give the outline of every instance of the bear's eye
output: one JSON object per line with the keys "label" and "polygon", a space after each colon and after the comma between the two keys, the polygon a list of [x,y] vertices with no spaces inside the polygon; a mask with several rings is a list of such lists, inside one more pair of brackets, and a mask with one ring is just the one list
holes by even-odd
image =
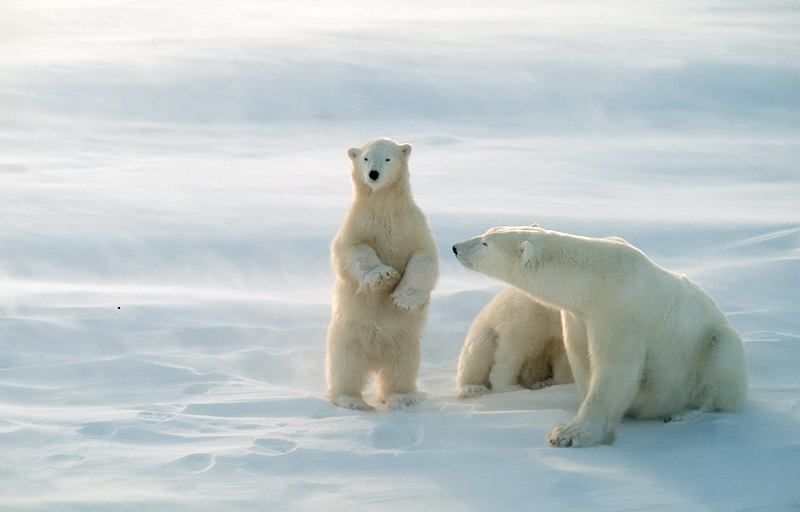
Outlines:
{"label": "bear's eye", "polygon": [[369,160],[368,159],[367,157],[364,157],[364,160],[365,162]]}
{"label": "bear's eye", "polygon": [[489,247],[488,246],[488,243],[486,241],[482,241],[482,245],[485,246]]}
{"label": "bear's eye", "polygon": [[386,158],[385,161],[388,162],[392,159],[389,158]]}

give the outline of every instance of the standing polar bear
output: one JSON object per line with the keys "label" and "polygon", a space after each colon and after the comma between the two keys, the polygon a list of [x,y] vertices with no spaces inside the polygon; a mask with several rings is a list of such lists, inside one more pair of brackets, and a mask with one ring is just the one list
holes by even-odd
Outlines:
{"label": "standing polar bear", "polygon": [[711,411],[735,411],[745,406],[747,390],[747,372],[743,346],[739,335],[713,301],[700,287],[685,277],[660,268],[636,248],[617,238],[586,238],[533,227],[500,227],[453,246],[453,251],[464,266],[519,287],[545,303],[561,309],[566,349],[581,401],[577,416],[549,432],[549,442],[557,447],[582,446],[613,442],[615,430],[623,415],[641,418],[675,418],[692,410]]}
{"label": "standing polar bear", "polygon": [[369,140],[362,148],[351,148],[348,152],[352,165],[353,200],[345,219],[331,246],[332,263],[336,276],[334,288],[332,317],[327,336],[326,374],[328,383],[328,399],[337,406],[359,410],[374,409],[363,400],[362,393],[372,373],[377,373],[377,397],[393,409],[415,404],[424,397],[417,392],[416,383],[420,362],[420,340],[428,312],[430,295],[438,278],[438,253],[435,241],[425,216],[412,198],[408,166],[411,146],[383,138]]}
{"label": "standing polar bear", "polygon": [[506,391],[519,384],[529,389],[538,389],[554,384],[572,383],[573,379],[563,342],[560,310],[545,306],[517,288],[510,286],[496,295],[477,315],[470,328],[459,358],[457,380],[457,398],[477,397],[489,391]]}

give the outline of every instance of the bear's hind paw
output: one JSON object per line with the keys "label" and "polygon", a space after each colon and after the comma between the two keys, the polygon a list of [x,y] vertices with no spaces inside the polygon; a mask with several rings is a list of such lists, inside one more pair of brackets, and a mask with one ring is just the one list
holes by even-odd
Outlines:
{"label": "bear's hind paw", "polygon": [[396,410],[416,405],[425,399],[425,395],[419,392],[413,392],[409,393],[400,393],[390,396],[386,402],[389,408]]}
{"label": "bear's hind paw", "polygon": [[685,422],[692,421],[696,419],[702,415],[702,411],[695,409],[687,409],[681,411],[677,413],[672,414],[663,418],[662,420],[664,423],[675,422]]}
{"label": "bear's hind paw", "polygon": [[369,411],[374,410],[374,407],[365,402],[364,400],[358,397],[345,395],[339,395],[331,399],[331,403],[342,408],[363,411]]}
{"label": "bear's hind paw", "polygon": [[528,386],[524,386],[532,390],[537,390],[546,388],[554,385],[554,379],[550,378],[544,380],[533,382]]}

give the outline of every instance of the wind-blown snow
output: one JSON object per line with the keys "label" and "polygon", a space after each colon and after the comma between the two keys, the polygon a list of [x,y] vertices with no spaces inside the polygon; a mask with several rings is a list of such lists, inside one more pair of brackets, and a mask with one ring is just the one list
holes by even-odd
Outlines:
{"label": "wind-blown snow", "polygon": [[[0,510],[665,510],[797,510],[800,506],[800,209],[800,62],[800,9],[795,2],[484,2],[303,2],[276,0],[102,2],[41,0],[0,5],[0,367]],[[458,265],[448,247],[489,227],[532,223],[589,236],[621,235],[667,268],[688,274],[712,295],[744,337],[749,366],[750,399],[742,414],[706,414],[683,424],[624,420],[613,446],[559,450],[546,445],[545,433],[574,414],[579,404],[574,384],[455,400],[454,385],[457,356],[472,318],[501,286]],[[420,386],[429,399],[408,411],[364,413],[336,409],[324,400],[324,349],[332,282],[328,246],[351,200],[346,150],[378,135],[412,143],[412,186],[441,246],[442,272],[424,337]]]}

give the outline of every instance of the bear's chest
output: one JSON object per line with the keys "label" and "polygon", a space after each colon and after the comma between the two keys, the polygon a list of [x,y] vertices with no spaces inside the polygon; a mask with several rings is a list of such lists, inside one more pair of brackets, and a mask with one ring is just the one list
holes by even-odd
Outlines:
{"label": "bear's chest", "polygon": [[414,215],[390,215],[386,214],[382,215],[365,215],[360,219],[357,236],[360,240],[373,248],[384,263],[392,265],[404,264],[408,257],[420,246],[420,239],[424,237],[427,229],[424,223]]}

